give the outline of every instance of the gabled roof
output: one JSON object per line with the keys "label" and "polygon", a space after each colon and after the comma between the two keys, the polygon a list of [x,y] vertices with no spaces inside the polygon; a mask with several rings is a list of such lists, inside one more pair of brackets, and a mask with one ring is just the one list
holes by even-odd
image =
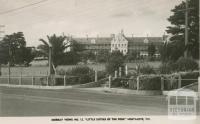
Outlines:
{"label": "gabled roof", "polygon": [[[85,44],[110,44],[112,40],[112,37],[88,37],[89,38],[83,37],[85,38],[74,38],[72,39],[78,42],[78,43]],[[156,45],[160,45],[164,42],[163,41],[162,37],[147,37],[149,38],[145,37],[125,37],[129,43],[130,44],[141,45],[145,44],[144,41],[145,39],[149,39],[148,40],[150,44],[151,42],[155,44]]]}
{"label": "gabled roof", "polygon": [[129,42],[131,44],[135,44],[139,45],[146,44],[144,43],[145,39],[147,39],[149,43],[152,43],[156,45],[159,45],[163,43],[162,37],[126,37],[126,38]]}
{"label": "gabled roof", "polygon": [[72,38],[79,43],[84,44],[110,44],[112,39],[111,37],[97,37],[99,38],[95,37],[91,37],[87,38]]}

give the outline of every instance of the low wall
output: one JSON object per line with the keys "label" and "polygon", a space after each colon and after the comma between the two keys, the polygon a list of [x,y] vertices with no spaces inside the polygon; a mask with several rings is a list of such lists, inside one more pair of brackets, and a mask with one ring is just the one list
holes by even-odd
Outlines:
{"label": "low wall", "polygon": [[128,94],[143,95],[162,95],[162,91],[156,90],[132,90],[126,89],[112,88],[106,88],[102,90],[105,92],[117,93],[122,94]]}
{"label": "low wall", "polygon": [[48,86],[34,85],[25,85],[11,84],[0,84],[0,86],[11,87],[25,88],[40,89],[62,89],[77,88],[84,88],[99,87],[100,85],[100,83],[96,82],[89,82],[91,83],[82,84],[67,86]]}
{"label": "low wall", "polygon": [[92,82],[84,84],[72,85],[72,88],[85,88],[98,87],[100,86],[100,83],[96,82]]}

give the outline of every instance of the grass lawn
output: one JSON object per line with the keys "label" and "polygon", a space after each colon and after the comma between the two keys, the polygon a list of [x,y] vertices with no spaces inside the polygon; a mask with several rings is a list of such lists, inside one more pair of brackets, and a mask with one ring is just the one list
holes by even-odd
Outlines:
{"label": "grass lawn", "polygon": [[[11,75],[16,76],[18,76],[22,74],[22,75],[29,76],[34,76],[47,75],[48,73],[48,66],[32,66],[28,67],[11,67]],[[89,67],[94,69],[95,70],[100,71],[105,70],[105,64],[90,64],[86,65],[89,66]],[[160,66],[161,62],[146,62],[144,63],[143,61],[143,64],[150,64],[148,65],[155,67],[153,68],[158,68]],[[78,66],[76,65],[66,65],[64,66],[57,66],[58,70],[61,69],[67,70],[72,68],[73,67]],[[8,75],[8,68],[6,67],[2,67],[2,75]],[[131,68],[135,68],[137,64],[138,63],[127,63],[128,67]]]}

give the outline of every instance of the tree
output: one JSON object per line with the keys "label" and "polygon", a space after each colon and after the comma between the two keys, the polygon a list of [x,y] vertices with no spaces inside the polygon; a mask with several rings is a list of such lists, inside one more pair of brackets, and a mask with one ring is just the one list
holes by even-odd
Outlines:
{"label": "tree", "polygon": [[124,65],[124,58],[123,54],[119,51],[115,51],[111,53],[106,66],[106,69],[109,74],[113,74],[115,71],[119,69],[119,67],[123,67]]}
{"label": "tree", "polygon": [[42,53],[43,53],[44,56],[49,57],[49,47],[50,49],[49,45],[53,46],[52,47],[52,62],[55,67],[56,67],[61,64],[64,64],[62,63],[65,56],[66,49],[70,46],[68,42],[66,40],[66,36],[62,35],[63,36],[56,36],[55,34],[51,36],[46,35],[48,36],[47,37],[48,41],[47,41],[43,39],[39,39],[39,41],[40,41],[44,44],[40,44],[38,47],[39,51]]}
{"label": "tree", "polygon": [[84,51],[80,53],[81,61],[86,62],[88,61],[86,60],[95,60],[95,55],[92,51],[88,50],[87,50],[85,51]]}
{"label": "tree", "polygon": [[[3,64],[7,64],[10,59],[10,61],[11,65],[18,64],[25,64],[27,65],[33,60],[34,56],[29,48],[26,47],[26,40],[25,40],[23,32],[18,32],[10,35],[6,35],[3,39],[0,44],[0,53],[1,51],[0,58],[1,58],[0,63]],[[9,52],[10,50],[10,54],[9,56]]]}
{"label": "tree", "polygon": [[130,52],[126,55],[126,60],[129,61],[133,61],[137,59],[139,55],[139,51],[135,50]]}
{"label": "tree", "polygon": [[77,41],[73,39],[69,39],[70,45],[70,51],[73,52],[79,53],[83,51],[84,50],[82,45],[77,42]]}
{"label": "tree", "polygon": [[7,63],[9,59],[8,51],[7,47],[3,41],[0,41],[0,64],[7,64]]}
{"label": "tree", "polygon": [[97,53],[96,57],[98,58],[96,58],[99,63],[104,63],[108,61],[109,57],[109,51],[102,50],[98,52]]}
{"label": "tree", "polygon": [[[167,44],[169,45],[171,50],[170,54],[168,54],[168,58],[173,60],[174,61],[178,60],[181,56],[183,56],[184,51],[187,49],[190,56],[196,59],[198,58],[199,51],[198,53],[199,47],[198,39],[199,31],[198,13],[199,7],[199,0],[189,0],[188,3],[189,8],[193,8],[189,10],[188,11],[188,44],[189,45],[185,46],[184,41],[185,21],[185,13],[184,9],[186,8],[186,3],[184,2],[176,6],[175,7],[175,8],[171,10],[174,13],[168,19],[168,21],[173,25],[168,27],[167,28],[166,32],[172,35],[172,36],[170,39],[171,43]],[[172,55],[175,53],[175,56]]]}

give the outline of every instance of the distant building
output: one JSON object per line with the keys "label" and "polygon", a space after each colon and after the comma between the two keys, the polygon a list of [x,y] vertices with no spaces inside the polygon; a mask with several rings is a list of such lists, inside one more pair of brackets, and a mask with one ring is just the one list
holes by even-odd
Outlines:
{"label": "distant building", "polygon": [[123,29],[119,34],[115,35],[116,34],[113,34],[109,37],[89,37],[77,38],[73,38],[73,40],[74,40],[83,46],[84,50],[89,50],[93,52],[97,52],[103,50],[112,52],[117,50],[121,52],[125,55],[129,53],[135,52],[135,51],[139,52],[139,55],[142,56],[148,56],[148,47],[150,43],[153,43],[155,45],[156,49],[155,57],[161,56],[159,54],[159,48],[163,43],[163,37],[126,37],[124,34]]}
{"label": "distant building", "polygon": [[116,51],[117,50],[121,52],[125,55],[128,53],[128,42],[129,42],[124,35],[123,31],[122,29],[121,33],[120,33],[117,35],[113,35],[113,37],[111,41],[111,52]]}
{"label": "distant building", "polygon": [[111,49],[111,42],[112,38],[110,37],[90,37],[85,38],[73,38],[73,39],[84,47],[81,47],[85,50],[89,50],[93,52],[97,52],[101,50],[108,51],[112,50]]}

